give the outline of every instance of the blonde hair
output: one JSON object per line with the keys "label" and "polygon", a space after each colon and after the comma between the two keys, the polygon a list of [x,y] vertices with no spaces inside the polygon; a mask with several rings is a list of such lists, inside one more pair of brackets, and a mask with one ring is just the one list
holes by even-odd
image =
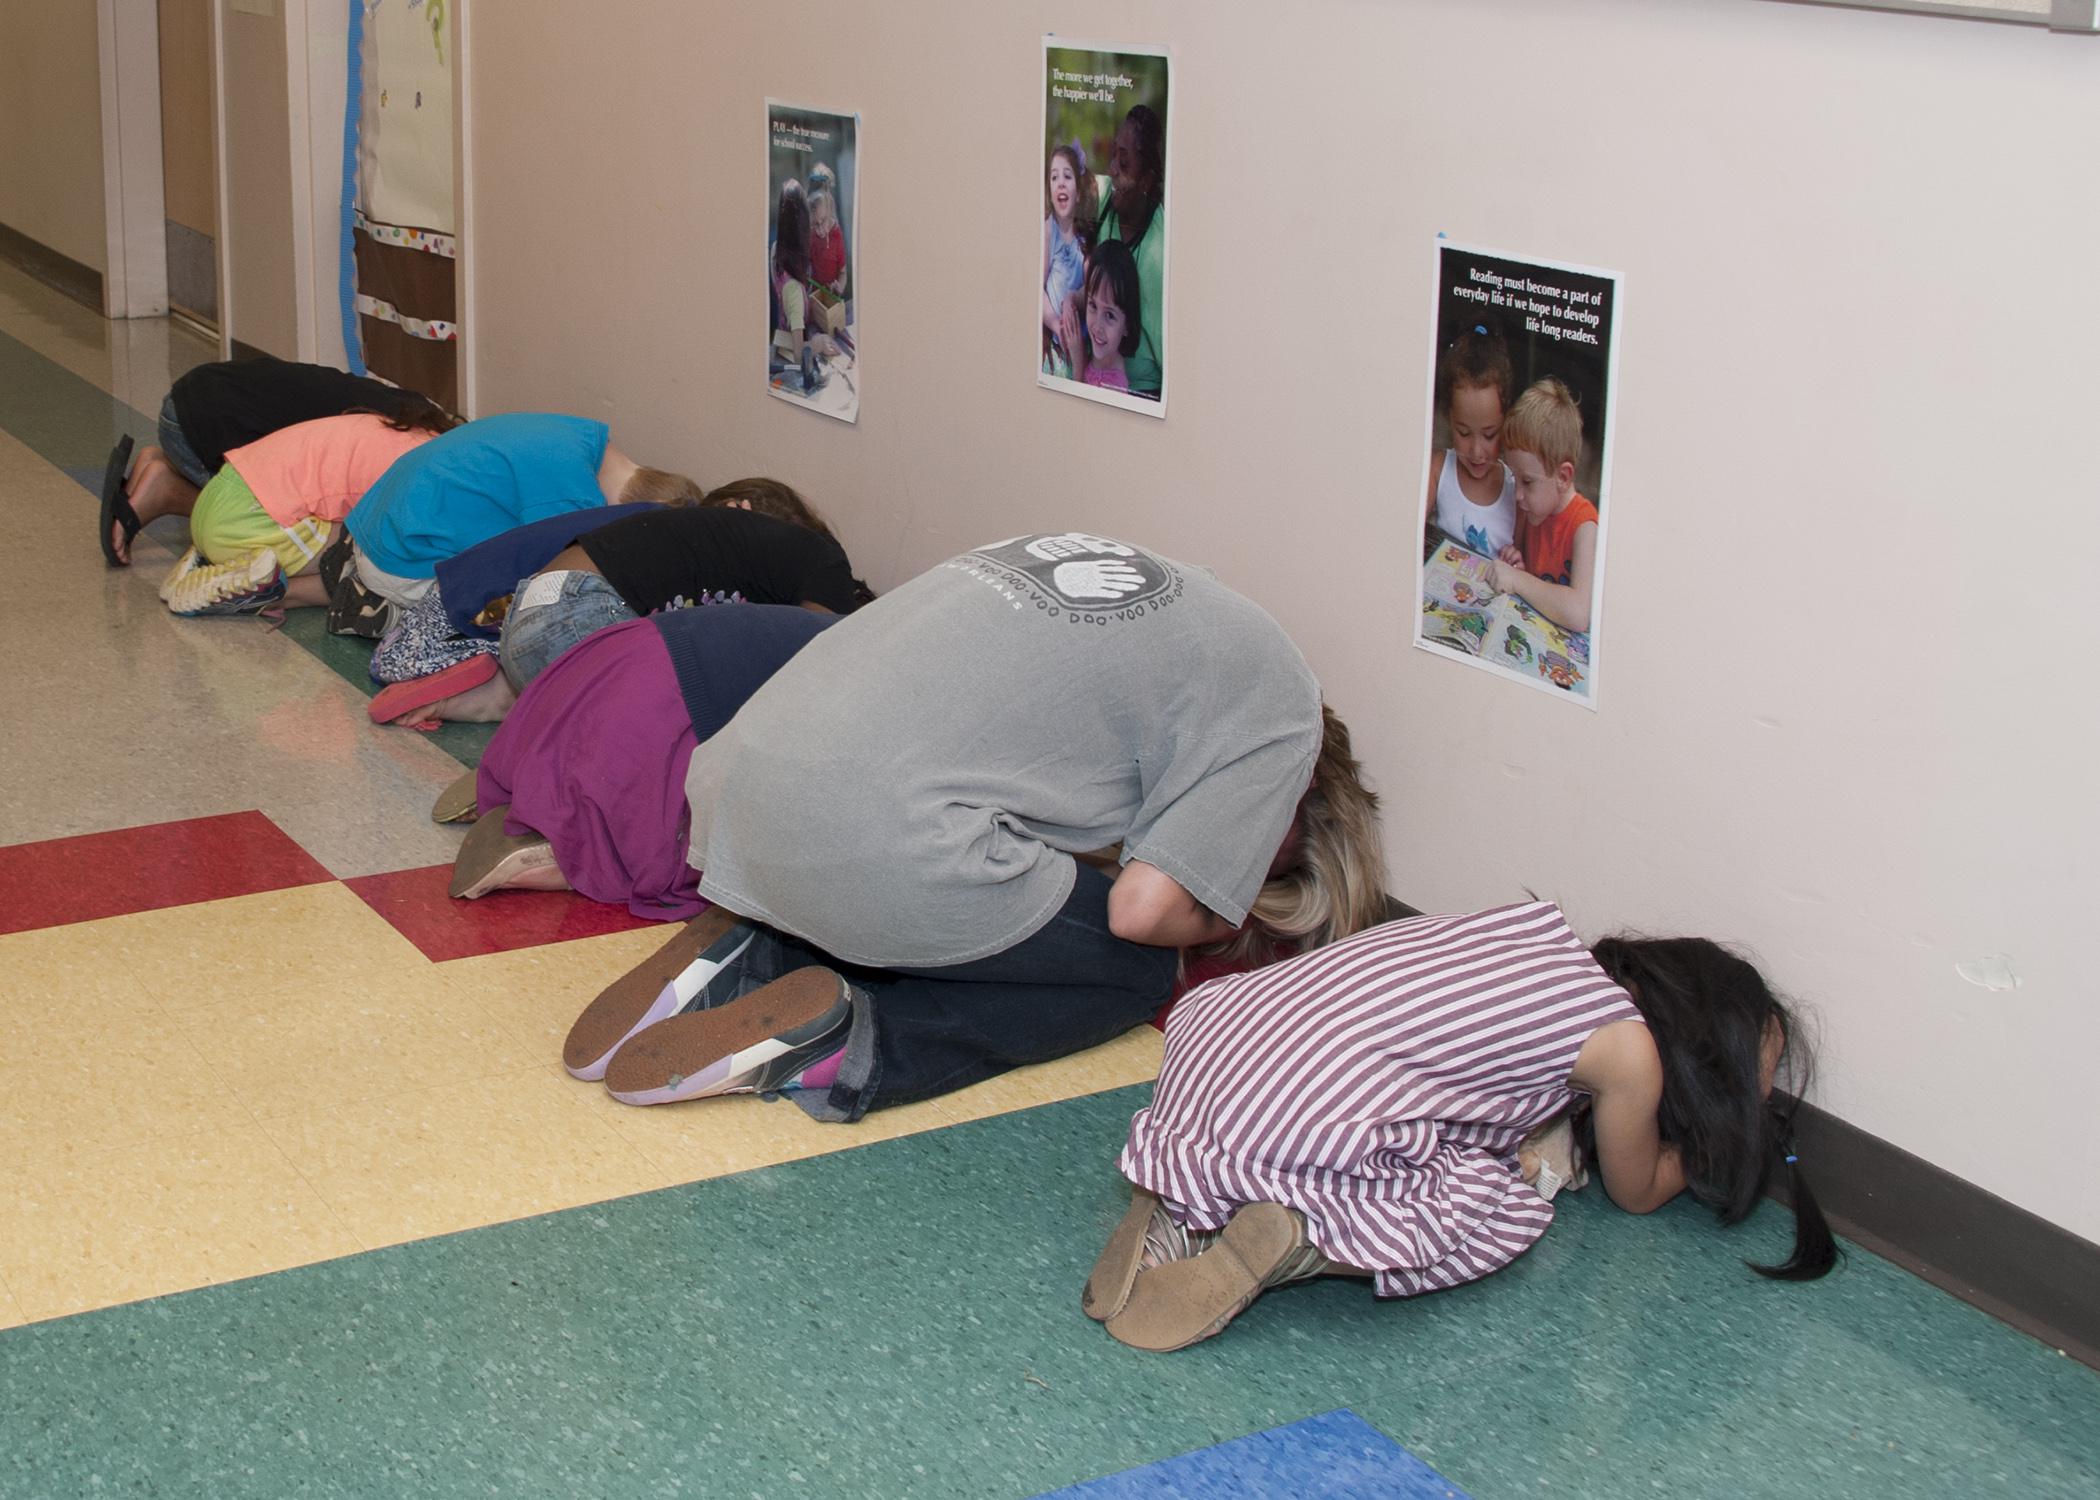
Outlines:
{"label": "blonde hair", "polygon": [[1312,781],[1298,809],[1296,828],[1300,836],[1297,866],[1265,882],[1250,909],[1250,919],[1238,934],[1207,950],[1234,960],[1257,960],[1268,955],[1279,940],[1295,943],[1300,951],[1324,946],[1384,921],[1387,912],[1386,871],[1379,831],[1379,798],[1363,782],[1346,723],[1322,705],[1322,742]]}
{"label": "blonde hair", "polygon": [[1517,450],[1534,454],[1548,470],[1556,470],[1560,464],[1580,465],[1583,436],[1582,417],[1577,401],[1567,386],[1558,379],[1548,377],[1531,384],[1507,410],[1500,433],[1503,451]]}
{"label": "blonde hair", "polygon": [[618,504],[650,502],[671,506],[690,506],[702,503],[703,494],[696,482],[685,476],[642,465],[630,476],[622,487]]}

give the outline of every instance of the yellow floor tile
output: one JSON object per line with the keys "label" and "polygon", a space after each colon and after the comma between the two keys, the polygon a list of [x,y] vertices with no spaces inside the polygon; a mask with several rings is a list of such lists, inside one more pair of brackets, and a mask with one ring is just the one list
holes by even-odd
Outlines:
{"label": "yellow floor tile", "polygon": [[0,971],[6,972],[10,1002],[26,991],[61,990],[79,983],[101,988],[131,989],[134,983],[128,968],[117,958],[104,922],[87,922],[0,935]]}
{"label": "yellow floor tile", "polygon": [[675,926],[658,926],[578,940],[450,961],[441,966],[448,976],[478,998],[486,1009],[512,1028],[533,1061],[557,1064],[568,1031],[578,1015],[604,987],[656,951],[677,930]]}
{"label": "yellow floor tile", "polygon": [[115,961],[125,966],[144,994],[164,1009],[179,1010],[246,1005],[257,997],[291,994],[325,997],[349,995],[385,972],[412,974],[431,970],[427,959],[346,886],[331,882],[107,919],[87,926],[105,930]]}
{"label": "yellow floor tile", "polygon": [[666,1185],[666,1176],[602,1121],[559,1068],[533,1067],[454,1086],[347,1105],[328,1114],[267,1121],[264,1126],[323,1198],[367,1247],[403,1242],[622,1196]]}
{"label": "yellow floor tile", "polygon": [[0,1284],[0,1329],[18,1326],[28,1321],[17,1302],[3,1284]]}
{"label": "yellow floor tile", "polygon": [[492,1015],[473,988],[417,957],[421,968],[352,972],[325,994],[309,990],[235,997],[171,1013],[193,1046],[206,1057],[226,1089],[261,1118],[329,1119],[346,1106],[408,1096],[432,1088],[516,1072],[549,1061],[516,1026]]}
{"label": "yellow floor tile", "polygon": [[28,970],[10,967],[6,1011],[10,1041],[0,1067],[0,1162],[33,1163],[53,1172],[96,1153],[253,1124],[253,1114],[231,1094],[177,1021],[140,1000],[133,985],[106,969],[69,968],[60,939],[48,938],[40,944],[10,944],[0,962],[11,965],[33,951],[41,962]]}
{"label": "yellow floor tile", "polygon": [[1155,1079],[1163,1053],[1163,1036],[1147,1024],[1097,1048],[1045,1064],[1019,1069],[933,1101],[949,1118],[960,1121],[984,1118],[1063,1099],[1076,1098]]}
{"label": "yellow floor tile", "polygon": [[0,1274],[26,1319],[38,1320],[288,1268],[355,1252],[359,1243],[257,1126],[249,1125],[160,1143],[143,1153],[112,1151],[55,1176],[19,1162],[0,1168]]}
{"label": "yellow floor tile", "polygon": [[615,1131],[665,1170],[671,1182],[697,1181],[852,1148],[946,1126],[953,1122],[930,1102],[875,1112],[852,1126],[816,1122],[788,1099],[767,1101],[748,1094],[651,1107],[626,1106],[610,1098],[600,1085],[567,1081]]}

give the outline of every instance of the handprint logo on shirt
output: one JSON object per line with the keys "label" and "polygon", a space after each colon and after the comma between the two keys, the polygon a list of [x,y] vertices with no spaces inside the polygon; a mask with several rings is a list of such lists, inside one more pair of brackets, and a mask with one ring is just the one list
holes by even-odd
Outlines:
{"label": "handprint logo on shirt", "polygon": [[1179,579],[1173,566],[1139,548],[1092,533],[1075,531],[1019,537],[978,551],[974,556],[1001,567],[1038,598],[1041,609],[1087,613],[1116,611],[1179,592]]}
{"label": "handprint logo on shirt", "polygon": [[1105,555],[1127,558],[1136,555],[1136,549],[1109,539],[1082,532],[1036,537],[1025,542],[1024,550],[1034,557],[1053,562],[1074,557]]}
{"label": "handprint logo on shirt", "polygon": [[1086,560],[1060,563],[1052,574],[1053,587],[1069,600],[1118,599],[1143,589],[1146,581],[1143,572],[1126,562]]}

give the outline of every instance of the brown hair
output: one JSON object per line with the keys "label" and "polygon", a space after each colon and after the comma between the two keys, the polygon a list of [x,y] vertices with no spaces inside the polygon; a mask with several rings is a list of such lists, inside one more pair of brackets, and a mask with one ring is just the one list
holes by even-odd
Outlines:
{"label": "brown hair", "polygon": [[622,486],[617,504],[649,502],[671,506],[690,506],[703,504],[703,492],[696,482],[686,476],[646,466],[639,466]]}
{"label": "brown hair", "polygon": [[749,477],[728,482],[708,492],[698,503],[708,506],[735,506],[782,520],[836,540],[834,533],[821,517],[792,487],[781,481],[764,477]]}
{"label": "brown hair", "polygon": [[1503,409],[1510,407],[1515,375],[1506,339],[1489,322],[1472,323],[1445,347],[1438,359],[1435,373],[1434,400],[1437,413],[1448,413],[1455,391],[1461,387],[1493,389]]}
{"label": "brown hair", "polygon": [[1044,184],[1045,216],[1055,221],[1055,212],[1051,205],[1048,178],[1050,164],[1060,157],[1065,158],[1074,173],[1074,201],[1072,213],[1073,232],[1083,246],[1090,245],[1097,228],[1099,213],[1097,183],[1085,168],[1078,148],[1070,144],[1062,144],[1053,148],[1046,163]]}
{"label": "brown hair", "polygon": [[1557,470],[1560,463],[1579,464],[1582,451],[1582,416],[1575,397],[1561,380],[1549,377],[1530,385],[1507,410],[1500,436],[1503,449],[1527,452],[1536,456],[1548,471]]}
{"label": "brown hair", "polygon": [[1379,831],[1378,796],[1364,784],[1346,723],[1322,705],[1322,741],[1311,784],[1300,802],[1295,827],[1300,837],[1297,865],[1263,884],[1243,930],[1210,950],[1236,960],[1255,960],[1272,953],[1278,940],[1294,943],[1302,951],[1334,942],[1384,921],[1387,909],[1386,870]]}
{"label": "brown hair", "polygon": [[389,402],[384,409],[369,407],[354,408],[345,415],[372,415],[381,417],[388,428],[402,432],[425,431],[434,434],[442,434],[464,424],[464,420],[420,393],[403,390],[398,401]]}

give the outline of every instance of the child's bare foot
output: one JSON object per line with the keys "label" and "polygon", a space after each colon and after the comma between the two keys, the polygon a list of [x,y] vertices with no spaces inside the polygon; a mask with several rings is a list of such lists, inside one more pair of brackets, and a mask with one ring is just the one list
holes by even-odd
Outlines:
{"label": "child's bare foot", "polygon": [[[149,446],[141,450],[127,480],[126,497],[142,526],[166,514],[190,515],[200,491],[175,470],[160,448]],[[112,542],[120,559],[129,563],[129,542],[122,522],[114,522],[112,532]]]}
{"label": "child's bare foot", "polygon": [[415,708],[391,721],[399,726],[411,728],[433,727],[440,721],[476,722],[498,722],[505,718],[519,696],[499,670],[485,682],[461,692]]}

